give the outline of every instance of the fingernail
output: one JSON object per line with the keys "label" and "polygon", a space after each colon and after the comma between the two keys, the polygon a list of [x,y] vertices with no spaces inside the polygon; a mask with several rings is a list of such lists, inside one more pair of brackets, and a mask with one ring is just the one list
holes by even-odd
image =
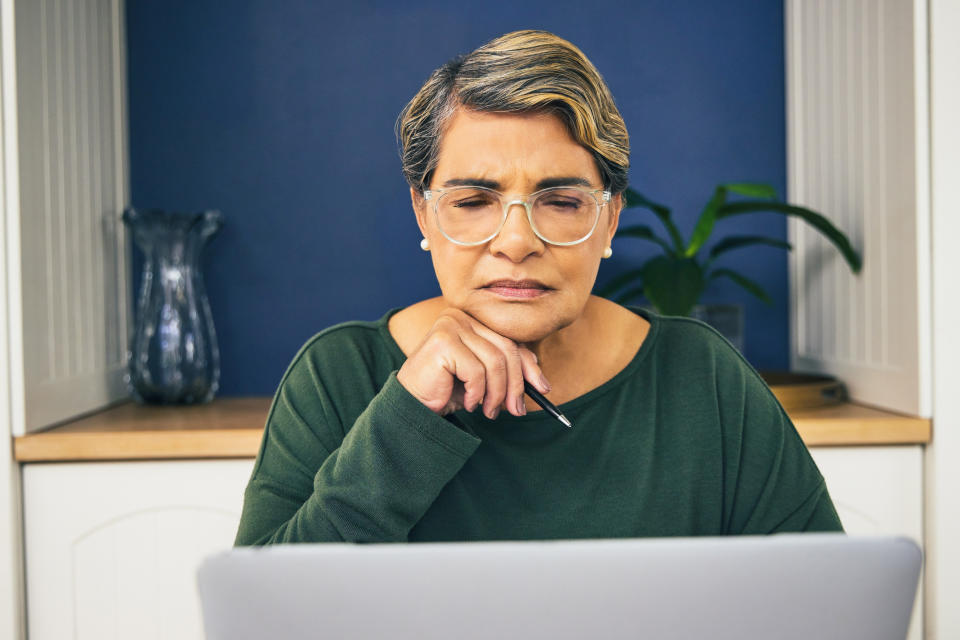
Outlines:
{"label": "fingernail", "polygon": [[518,415],[522,416],[527,414],[527,412],[523,398],[519,397],[516,401],[518,409]]}
{"label": "fingernail", "polygon": [[539,380],[540,385],[543,390],[543,392],[547,393],[551,391],[551,386],[543,374],[541,374]]}

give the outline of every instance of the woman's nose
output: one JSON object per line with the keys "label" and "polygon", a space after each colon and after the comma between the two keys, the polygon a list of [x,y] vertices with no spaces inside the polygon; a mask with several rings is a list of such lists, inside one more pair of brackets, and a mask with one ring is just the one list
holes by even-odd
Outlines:
{"label": "woman's nose", "polygon": [[490,249],[494,254],[502,254],[514,262],[519,262],[532,254],[540,255],[546,246],[543,242],[535,233],[529,221],[524,203],[519,201],[508,202],[508,206],[506,219],[497,236],[491,240]]}

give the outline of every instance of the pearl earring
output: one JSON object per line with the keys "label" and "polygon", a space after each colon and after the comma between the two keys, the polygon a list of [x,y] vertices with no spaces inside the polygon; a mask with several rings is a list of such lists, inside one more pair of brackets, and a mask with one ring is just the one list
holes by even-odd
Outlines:
{"label": "pearl earring", "polygon": [[607,246],[604,250],[602,256],[604,258],[610,258],[613,254],[611,247]]}
{"label": "pearl earring", "polygon": [[420,243],[420,246],[423,251],[429,251],[430,248],[428,239],[427,238],[423,238]]}

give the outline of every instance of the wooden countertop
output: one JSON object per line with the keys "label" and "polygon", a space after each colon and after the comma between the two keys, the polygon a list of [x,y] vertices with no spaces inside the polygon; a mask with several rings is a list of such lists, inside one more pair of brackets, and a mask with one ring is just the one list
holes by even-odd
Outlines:
{"label": "wooden countertop", "polygon": [[[213,458],[252,458],[256,456],[271,401],[270,397],[217,398],[207,405],[180,407],[141,406],[128,402],[39,433],[14,438],[14,457],[21,462]],[[830,407],[790,412],[790,416],[807,446],[924,444],[931,440],[931,420],[901,415],[856,404],[847,403]]]}

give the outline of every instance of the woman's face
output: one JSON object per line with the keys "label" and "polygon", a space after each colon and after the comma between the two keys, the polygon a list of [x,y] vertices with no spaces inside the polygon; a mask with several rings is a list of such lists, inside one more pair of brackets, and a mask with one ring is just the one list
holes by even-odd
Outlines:
{"label": "woman's face", "polygon": [[[432,201],[425,201],[411,188],[411,195],[421,231],[429,241],[432,260],[443,296],[448,305],[461,309],[501,335],[522,343],[536,342],[578,320],[589,298],[604,249],[609,246],[616,229],[621,203],[617,196],[601,207],[600,218],[592,235],[579,245],[557,246],[544,243],[532,230],[523,205],[512,205],[499,235],[481,246],[463,246],[452,243],[438,229]],[[437,166],[429,189],[445,189],[450,182],[475,181],[510,196],[524,197],[542,188],[538,183],[551,178],[580,178],[590,185],[574,184],[591,191],[604,188],[592,154],[573,140],[560,119],[553,114],[504,114],[482,113],[460,108],[453,116],[441,140]],[[535,281],[535,290],[509,286],[521,281]]]}

